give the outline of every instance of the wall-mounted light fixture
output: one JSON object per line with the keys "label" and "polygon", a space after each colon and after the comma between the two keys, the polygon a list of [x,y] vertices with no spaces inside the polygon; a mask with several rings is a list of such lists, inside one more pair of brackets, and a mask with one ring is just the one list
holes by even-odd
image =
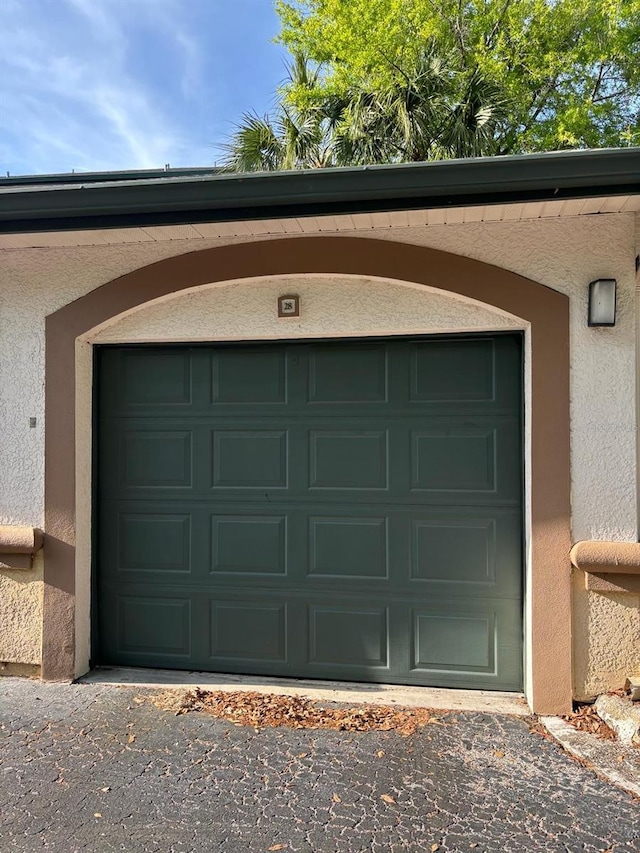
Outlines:
{"label": "wall-mounted light fixture", "polygon": [[591,327],[610,327],[615,326],[616,318],[616,279],[599,279],[589,283],[588,324]]}

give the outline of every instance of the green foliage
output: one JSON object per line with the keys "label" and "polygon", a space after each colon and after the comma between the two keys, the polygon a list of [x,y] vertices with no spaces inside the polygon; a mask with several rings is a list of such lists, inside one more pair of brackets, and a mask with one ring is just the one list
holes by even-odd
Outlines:
{"label": "green foliage", "polygon": [[479,156],[520,152],[640,144],[640,0],[287,0],[275,0],[282,23],[280,38],[293,54],[288,80],[280,90],[278,108],[273,116],[245,115],[228,145],[226,167],[235,171],[292,169]]}
{"label": "green foliage", "polygon": [[477,73],[467,75],[461,92],[457,76],[432,51],[428,50],[416,59],[409,70],[396,69],[394,74],[370,87],[356,83],[340,91],[329,89],[303,56],[298,55],[289,70],[289,83],[285,86],[276,114],[262,118],[254,114],[245,114],[227,146],[226,169],[239,172],[323,167],[475,156],[496,153],[496,130],[507,115],[496,89]]}
{"label": "green foliage", "polygon": [[[460,152],[497,153],[634,144],[640,142],[640,0],[293,0],[277,0],[276,7],[282,23],[280,39],[295,54],[306,55],[323,70],[312,88],[290,83],[281,93],[285,102],[303,112],[326,97],[345,104],[359,91],[361,104],[349,107],[350,112],[364,114],[368,94],[381,100],[397,98],[404,82],[418,78],[427,54],[441,63],[444,79],[436,98],[448,104],[448,114],[457,106],[458,117],[434,143],[434,125],[427,122],[426,107],[404,117],[398,103],[385,112],[405,125],[428,126],[432,143],[420,146],[420,156],[460,156]],[[476,133],[474,145],[468,146],[469,115],[473,122],[484,122],[484,133]],[[413,159],[413,152],[399,148],[396,159]]]}

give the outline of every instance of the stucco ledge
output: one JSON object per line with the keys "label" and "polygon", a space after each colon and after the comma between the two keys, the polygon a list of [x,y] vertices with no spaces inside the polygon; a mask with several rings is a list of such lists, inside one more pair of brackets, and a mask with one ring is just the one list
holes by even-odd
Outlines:
{"label": "stucco ledge", "polygon": [[601,592],[627,592],[636,593],[640,591],[640,542],[581,541],[575,544],[570,551],[570,558],[573,566],[585,573],[585,587],[590,590]]}
{"label": "stucco ledge", "polygon": [[5,525],[0,525],[0,569],[31,569],[33,565],[33,556],[42,548],[44,539],[42,531],[37,528],[21,526]]}

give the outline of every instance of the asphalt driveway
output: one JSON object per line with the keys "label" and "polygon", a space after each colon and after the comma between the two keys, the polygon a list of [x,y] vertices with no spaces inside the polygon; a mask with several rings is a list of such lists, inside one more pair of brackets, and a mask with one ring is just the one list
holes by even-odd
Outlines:
{"label": "asphalt driveway", "polygon": [[438,851],[476,853],[529,851],[609,851],[619,853],[640,850],[640,806],[625,792],[604,782],[515,717],[459,712],[441,715],[442,725],[430,725],[407,738],[393,732],[349,733],[320,730],[267,729],[258,732],[196,713],[179,716],[133,699],[144,694],[140,689],[98,685],[53,685],[18,679],[1,679],[0,684],[0,848],[1,852],[154,851],[161,853],[258,853],[277,850],[310,853],[428,853]]}

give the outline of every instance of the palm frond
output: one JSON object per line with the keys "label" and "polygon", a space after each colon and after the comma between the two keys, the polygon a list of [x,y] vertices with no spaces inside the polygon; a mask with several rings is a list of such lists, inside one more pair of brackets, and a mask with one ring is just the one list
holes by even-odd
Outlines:
{"label": "palm frond", "polygon": [[222,165],[227,171],[240,172],[271,171],[280,169],[283,150],[282,142],[274,128],[272,119],[268,116],[261,117],[256,114],[247,113],[243,117],[233,134],[230,141],[224,145],[226,155]]}
{"label": "palm frond", "polygon": [[461,99],[451,105],[449,117],[440,139],[443,148],[451,157],[469,157],[490,155],[496,152],[499,132],[507,117],[507,105],[500,97],[495,88],[487,83],[476,70],[468,79]]}

